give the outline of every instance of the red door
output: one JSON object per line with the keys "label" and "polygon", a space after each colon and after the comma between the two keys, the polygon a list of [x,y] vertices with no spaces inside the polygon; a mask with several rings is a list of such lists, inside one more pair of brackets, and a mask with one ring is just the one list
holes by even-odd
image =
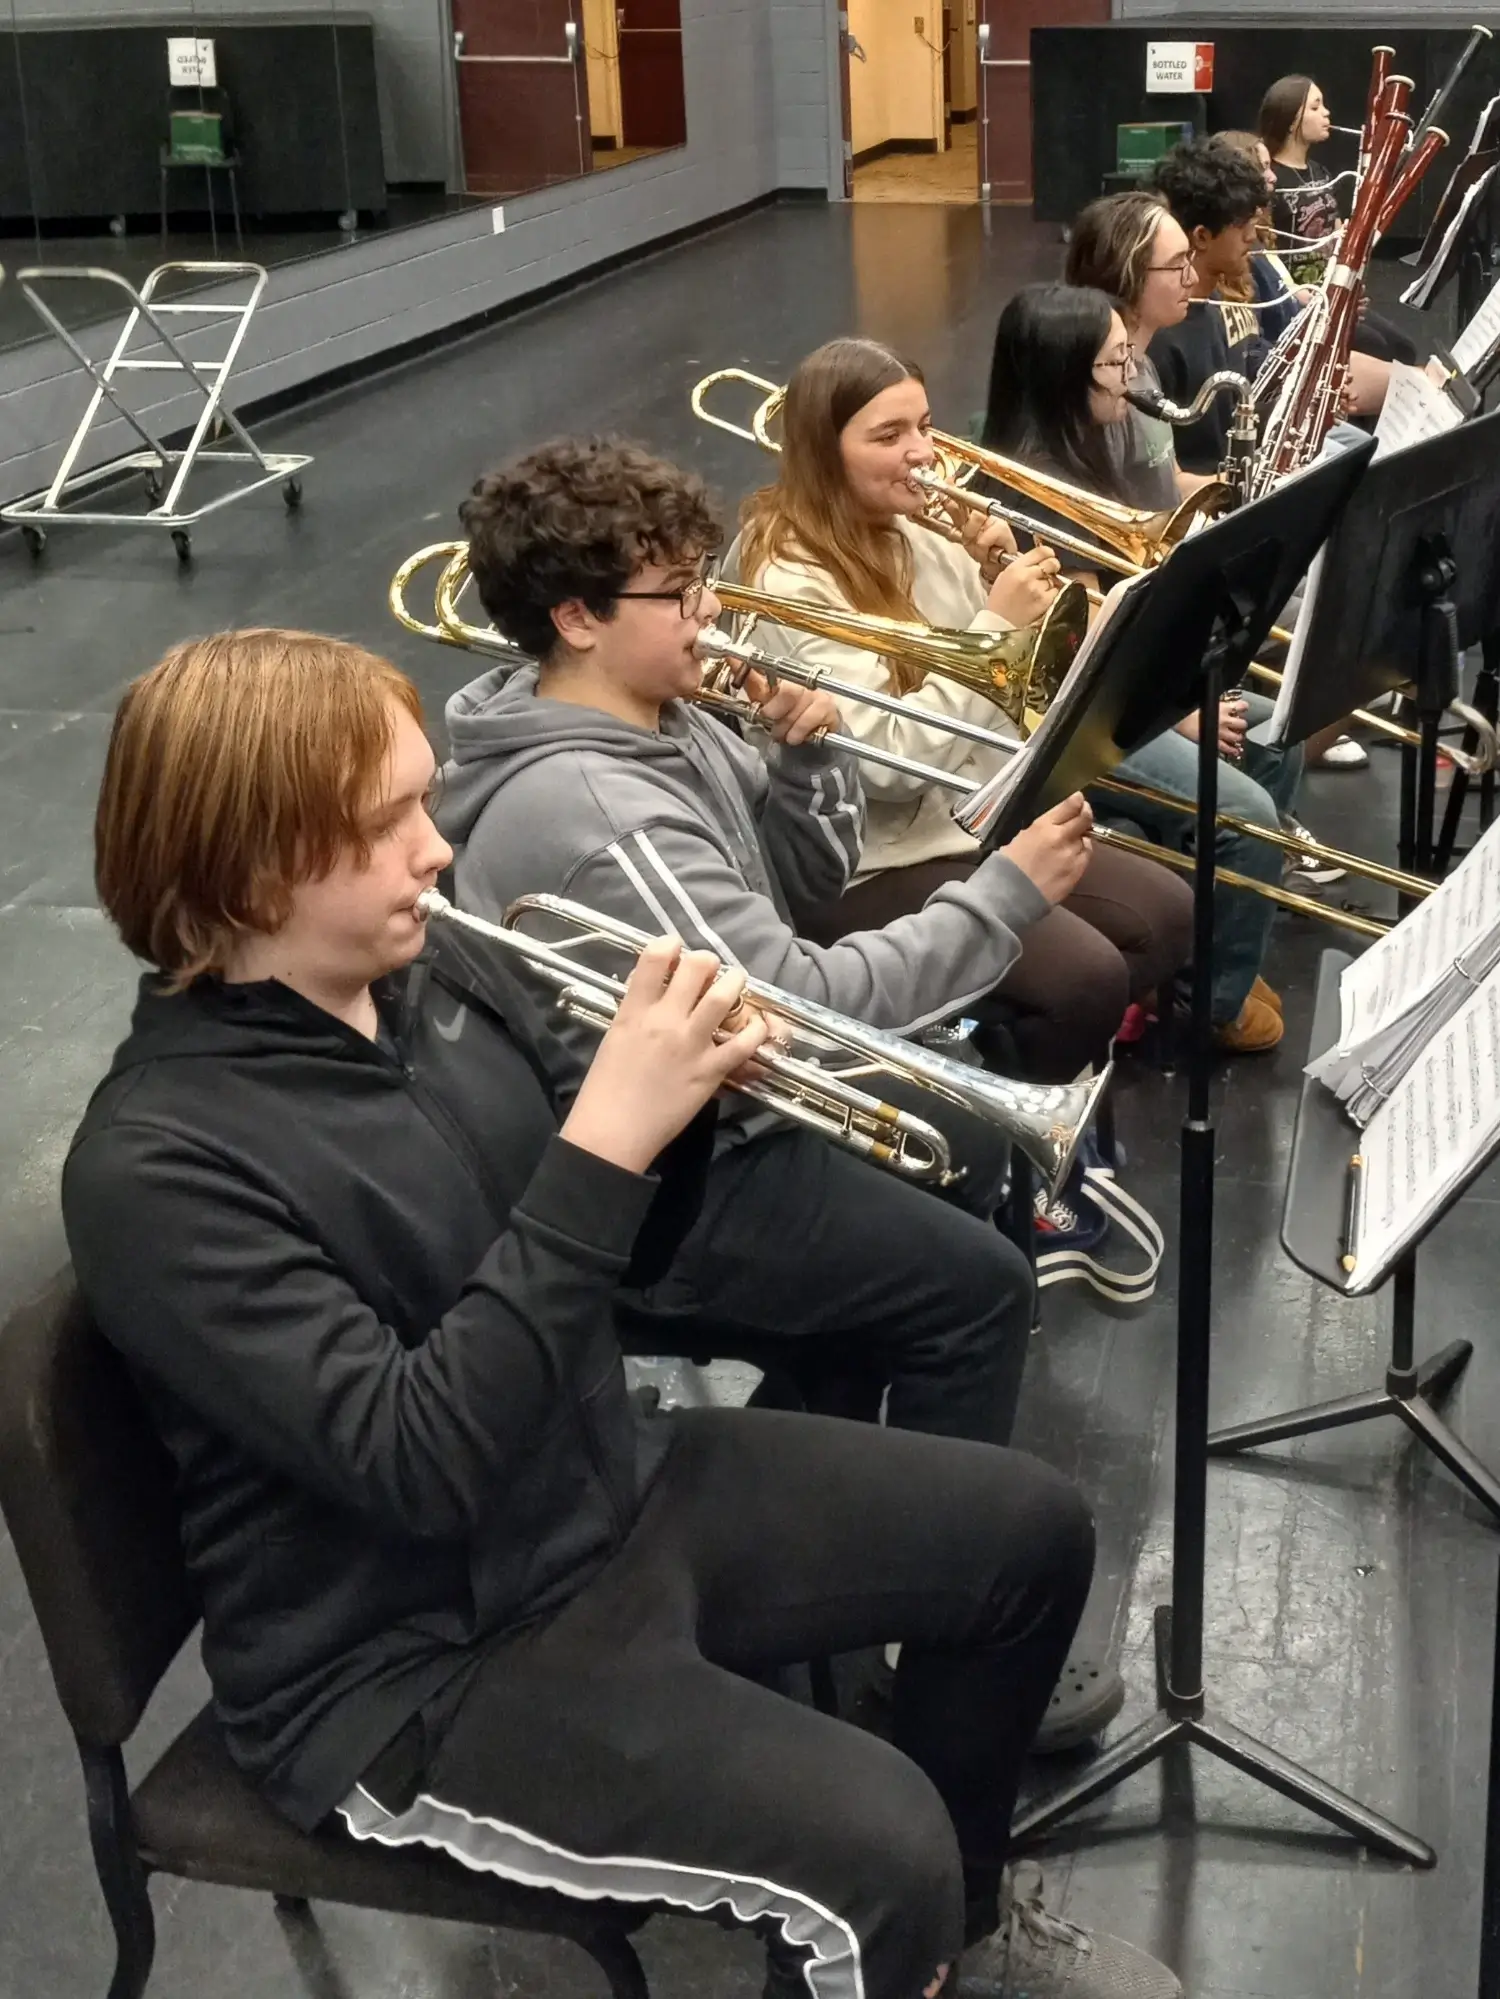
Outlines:
{"label": "red door", "polygon": [[999,202],[1029,202],[1032,194],[1030,31],[1033,27],[1084,25],[1110,21],[1110,0],[979,0],[978,150],[981,197]]}
{"label": "red door", "polygon": [[687,136],[679,0],[618,0],[617,15],[623,146],[632,147],[670,147],[685,144]]}
{"label": "red door", "polygon": [[590,171],[592,162],[581,20],[574,10],[576,0],[452,0],[456,89],[466,192],[486,196],[511,194]]}

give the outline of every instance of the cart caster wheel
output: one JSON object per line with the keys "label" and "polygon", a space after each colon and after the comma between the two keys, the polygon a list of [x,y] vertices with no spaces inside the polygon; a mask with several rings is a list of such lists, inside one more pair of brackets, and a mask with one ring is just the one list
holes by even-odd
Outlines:
{"label": "cart caster wheel", "polygon": [[23,526],[22,531],[23,540],[32,558],[41,558],[48,542],[45,532],[39,528],[31,526]]}
{"label": "cart caster wheel", "polygon": [[186,566],[191,562],[192,556],[190,534],[185,530],[179,529],[172,532],[171,538],[180,564]]}
{"label": "cart caster wheel", "polygon": [[284,482],[282,490],[285,504],[288,510],[295,511],[300,508],[303,492],[302,483],[299,477],[291,476]]}

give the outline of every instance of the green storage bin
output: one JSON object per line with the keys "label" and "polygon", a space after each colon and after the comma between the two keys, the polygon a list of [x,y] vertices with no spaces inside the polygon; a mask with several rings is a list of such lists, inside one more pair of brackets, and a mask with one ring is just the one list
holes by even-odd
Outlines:
{"label": "green storage bin", "polygon": [[1117,173],[1144,178],[1166,153],[1192,137],[1194,128],[1190,121],[1123,123],[1117,126]]}
{"label": "green storage bin", "polygon": [[172,110],[170,114],[170,153],[174,160],[211,164],[225,159],[221,114],[214,112]]}

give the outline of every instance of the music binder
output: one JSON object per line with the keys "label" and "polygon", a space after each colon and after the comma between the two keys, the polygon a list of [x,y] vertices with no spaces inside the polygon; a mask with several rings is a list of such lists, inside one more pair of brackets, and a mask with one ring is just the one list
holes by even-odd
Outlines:
{"label": "music binder", "polygon": [[1333,1042],[1307,1065],[1307,1072],[1333,1092],[1359,1126],[1366,1126],[1401,1082],[1434,1034],[1438,1033],[1500,962],[1500,828],[1497,824],[1479,840],[1457,869],[1429,896],[1342,972],[1339,985],[1340,1020]]}

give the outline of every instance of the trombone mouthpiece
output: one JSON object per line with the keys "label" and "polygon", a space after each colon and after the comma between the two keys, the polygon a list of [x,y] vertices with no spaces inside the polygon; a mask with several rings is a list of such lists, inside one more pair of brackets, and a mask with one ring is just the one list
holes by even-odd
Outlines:
{"label": "trombone mouthpiece", "polygon": [[433,916],[440,916],[448,912],[452,906],[448,899],[434,887],[421,892],[413,905],[415,914],[424,920]]}
{"label": "trombone mouthpiece", "polygon": [[773,666],[775,662],[763,650],[716,627],[708,626],[701,630],[694,644],[694,651],[699,660],[729,660],[744,664]]}

